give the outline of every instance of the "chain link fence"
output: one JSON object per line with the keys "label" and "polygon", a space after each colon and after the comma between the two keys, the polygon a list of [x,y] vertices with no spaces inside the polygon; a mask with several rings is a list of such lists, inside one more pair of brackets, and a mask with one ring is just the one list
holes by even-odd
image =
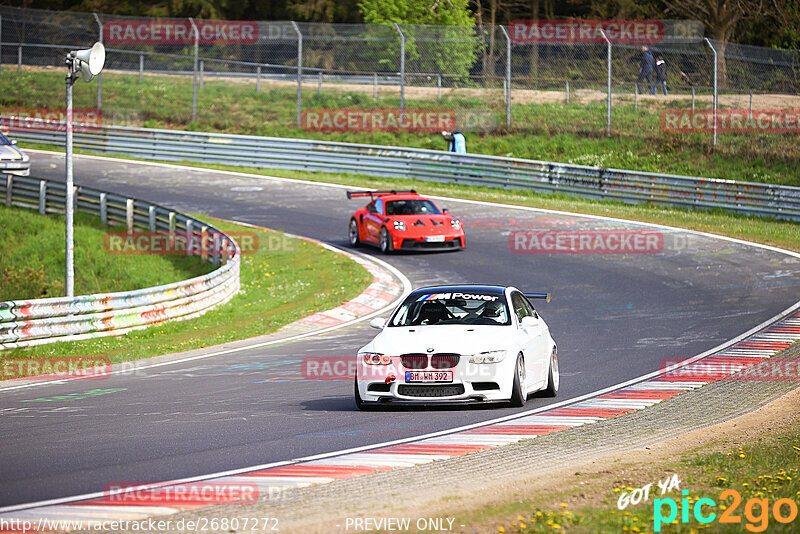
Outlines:
{"label": "chain link fence", "polygon": [[443,27],[395,24],[318,24],[283,21],[217,21],[182,19],[155,19],[0,7],[0,103],[4,115],[62,110],[65,53],[103,40],[107,50],[106,65],[97,85],[75,84],[75,107],[95,111],[106,124],[228,131],[253,134],[298,136],[300,129],[310,132],[364,130],[378,132],[461,130],[602,135],[608,132],[632,136],[658,136],[664,132],[661,116],[666,109],[713,109],[717,93],[719,109],[800,109],[800,52],[776,50],[701,39],[664,39],[650,46],[655,56],[662,56],[667,66],[666,88],[648,79],[637,85],[641,45],[618,42],[526,42],[515,37],[512,27]]}

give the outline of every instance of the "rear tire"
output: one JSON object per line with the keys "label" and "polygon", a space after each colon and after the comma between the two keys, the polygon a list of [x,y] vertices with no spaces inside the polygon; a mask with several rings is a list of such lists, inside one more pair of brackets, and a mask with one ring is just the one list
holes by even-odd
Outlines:
{"label": "rear tire", "polygon": [[511,407],[522,407],[525,405],[527,398],[527,393],[525,383],[525,374],[524,361],[521,353],[517,355],[517,360],[514,372],[514,378],[510,403]]}
{"label": "rear tire", "polygon": [[392,240],[386,227],[382,227],[380,232],[379,243],[380,249],[382,252],[387,254],[393,252]]}
{"label": "rear tire", "polygon": [[359,231],[358,224],[355,219],[351,219],[348,230],[348,236],[351,247],[356,248],[360,246]]}
{"label": "rear tire", "polygon": [[548,383],[546,387],[543,391],[544,396],[551,397],[556,397],[560,382],[560,374],[558,365],[557,352],[555,347],[552,352],[548,376]]}

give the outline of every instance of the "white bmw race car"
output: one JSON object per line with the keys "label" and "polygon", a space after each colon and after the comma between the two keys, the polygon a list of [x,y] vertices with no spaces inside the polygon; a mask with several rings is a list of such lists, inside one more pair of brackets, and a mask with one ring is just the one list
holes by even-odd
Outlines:
{"label": "white bmw race car", "polygon": [[540,390],[549,396],[555,396],[559,386],[559,375],[556,345],[545,322],[527,298],[549,298],[549,294],[524,294],[513,287],[481,285],[455,285],[420,288],[412,292],[387,320],[376,317],[369,325],[382,330],[371,342],[359,350],[355,386],[355,401],[359,409],[387,403],[428,404],[476,402],[504,402],[519,407],[524,405],[529,394]]}

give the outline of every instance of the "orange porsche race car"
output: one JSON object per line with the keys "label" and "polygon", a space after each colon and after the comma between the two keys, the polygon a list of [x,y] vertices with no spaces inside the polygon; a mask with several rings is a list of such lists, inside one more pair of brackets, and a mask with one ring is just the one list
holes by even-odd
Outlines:
{"label": "orange porsche race car", "polygon": [[385,253],[401,250],[415,251],[432,250],[459,250],[465,248],[465,235],[461,221],[448,213],[447,209],[441,210],[429,199],[421,196],[414,190],[406,191],[347,191],[348,199],[359,197],[370,197],[370,202],[363,208],[358,210],[352,215],[349,225],[349,242],[354,247],[364,243],[378,246]]}

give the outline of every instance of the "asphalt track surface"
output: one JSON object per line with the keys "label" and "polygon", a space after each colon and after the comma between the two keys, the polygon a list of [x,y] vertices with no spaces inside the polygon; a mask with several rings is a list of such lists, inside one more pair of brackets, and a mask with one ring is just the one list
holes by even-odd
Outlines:
{"label": "asphalt track surface", "polygon": [[[363,323],[292,343],[259,348],[112,377],[97,384],[78,381],[0,392],[0,507],[100,491],[111,482],[151,482],[183,478],[389,441],[487,420],[520,411],[509,408],[399,410],[360,413],[354,409],[351,381],[299,380],[299,361],[306,356],[351,356],[377,332]],[[407,275],[414,286],[464,282],[510,284],[527,291],[552,291],[552,303],[537,305],[558,343],[562,380],[558,399],[530,398],[526,409],[568,399],[657,370],[663,359],[691,357],[732,338],[789,307],[800,294],[800,259],[761,248],[679,231],[663,230],[663,252],[644,254],[520,254],[510,250],[508,233],[517,230],[649,229],[640,225],[452,201],[437,201],[466,222],[468,249],[454,253],[392,255],[383,258]],[[176,208],[279,229],[346,247],[347,221],[364,200],[347,201],[342,188],[189,169],[137,164],[120,160],[75,158],[76,183],[157,202]],[[34,153],[32,176],[63,180],[63,156]],[[26,400],[79,393],[96,388],[116,390],[104,395],[42,402],[22,402]]]}

